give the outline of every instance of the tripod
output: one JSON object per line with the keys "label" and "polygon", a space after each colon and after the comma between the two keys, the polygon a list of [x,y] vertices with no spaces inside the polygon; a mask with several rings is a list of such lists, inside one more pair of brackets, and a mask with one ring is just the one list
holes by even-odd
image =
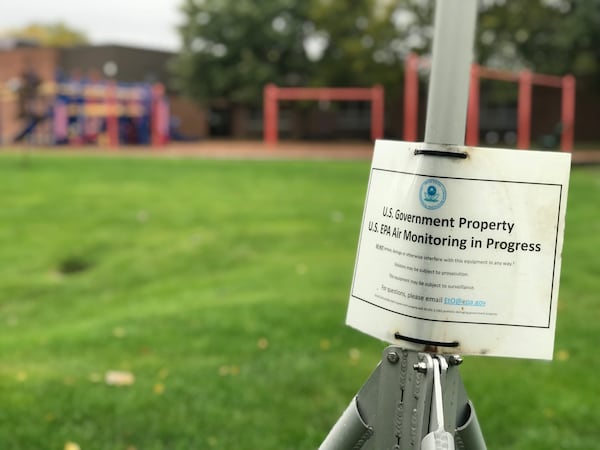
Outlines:
{"label": "tripod", "polygon": [[[445,356],[390,346],[385,349],[380,363],[341,416],[321,445],[319,450],[420,450],[453,449],[482,450],[486,447],[472,403],[468,399],[458,369],[462,360],[458,355]],[[445,146],[460,145],[464,143],[470,67],[478,2],[474,0],[437,0],[425,138],[426,143]],[[454,156],[451,151],[423,151],[425,157]]]}
{"label": "tripod", "polygon": [[396,450],[414,449],[431,450],[454,449],[483,450],[487,448],[472,404],[468,399],[458,369],[463,360],[457,355],[444,356],[408,350],[395,346],[389,346],[384,351],[380,363],[341,416],[318,450],[381,450],[385,449]]}

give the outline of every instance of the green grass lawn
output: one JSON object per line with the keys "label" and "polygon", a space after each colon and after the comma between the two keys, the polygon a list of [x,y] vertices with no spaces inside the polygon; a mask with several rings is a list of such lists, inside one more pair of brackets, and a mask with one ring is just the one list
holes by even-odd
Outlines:
{"label": "green grass lawn", "polygon": [[[0,449],[63,449],[68,442],[78,443],[82,450],[225,449],[315,449],[377,363],[385,345],[346,327],[344,321],[368,174],[369,162],[223,161],[30,155],[0,154]],[[600,449],[599,364],[592,344],[600,337],[600,169],[574,169],[569,194],[555,361],[547,362],[467,357],[460,371],[474,403],[490,449]],[[136,377],[130,385],[116,386],[104,382],[108,371],[124,371]]]}

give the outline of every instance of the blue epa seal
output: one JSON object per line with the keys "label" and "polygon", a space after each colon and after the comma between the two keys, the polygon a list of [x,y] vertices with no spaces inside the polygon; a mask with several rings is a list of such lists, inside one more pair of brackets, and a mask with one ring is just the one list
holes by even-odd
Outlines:
{"label": "blue epa seal", "polygon": [[423,207],[429,210],[434,210],[440,208],[445,203],[447,194],[445,186],[438,179],[431,178],[424,181],[421,185],[419,192],[419,198]]}

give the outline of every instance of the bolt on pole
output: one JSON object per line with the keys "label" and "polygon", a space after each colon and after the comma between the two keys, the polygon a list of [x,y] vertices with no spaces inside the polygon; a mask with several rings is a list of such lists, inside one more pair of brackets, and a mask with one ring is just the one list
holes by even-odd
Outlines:
{"label": "bolt on pole", "polygon": [[447,145],[464,145],[466,117],[469,89],[470,69],[473,55],[473,46],[476,23],[477,7],[477,0],[438,0],[436,4],[435,19],[435,28],[433,42],[431,72],[429,82],[425,137],[425,143]]}

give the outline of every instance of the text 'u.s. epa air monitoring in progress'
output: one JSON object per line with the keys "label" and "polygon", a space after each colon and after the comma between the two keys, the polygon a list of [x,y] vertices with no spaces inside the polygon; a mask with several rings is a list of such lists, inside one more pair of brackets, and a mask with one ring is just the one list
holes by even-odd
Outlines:
{"label": "text 'u.s. epa air monitoring in progress'", "polygon": [[375,148],[360,234],[347,318],[348,324],[368,334],[396,344],[398,335],[421,341],[452,343],[454,352],[519,357],[552,358],[559,276],[570,159],[568,154],[468,148],[469,156],[466,160],[415,155],[415,143],[378,141]]}

